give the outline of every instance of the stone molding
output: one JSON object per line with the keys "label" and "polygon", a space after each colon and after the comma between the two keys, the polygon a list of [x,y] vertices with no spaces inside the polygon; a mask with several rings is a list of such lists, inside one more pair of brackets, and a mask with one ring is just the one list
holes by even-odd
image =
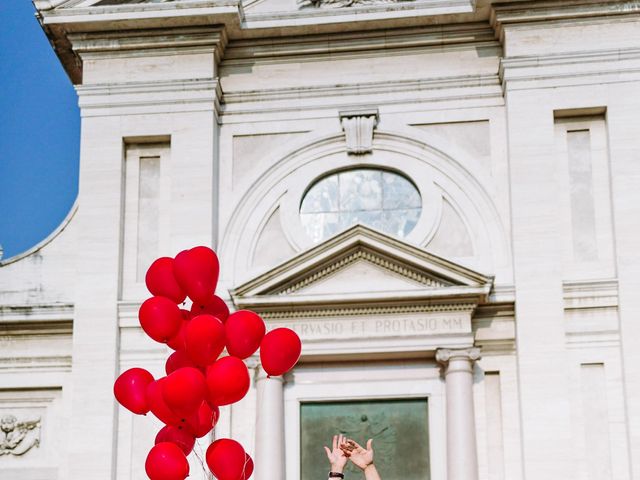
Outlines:
{"label": "stone molding", "polygon": [[38,334],[71,334],[73,329],[73,324],[74,308],[72,304],[64,303],[60,304],[28,305],[4,305],[0,306],[0,333],[7,336]]}
{"label": "stone molding", "polygon": [[[640,80],[640,49],[634,48],[624,48],[622,49],[595,50],[565,53],[502,58],[498,72],[503,91],[519,89],[540,88],[547,86],[558,86],[568,82],[572,85],[582,85],[615,83]],[[571,75],[566,74],[567,65],[571,65],[572,69]]]}
{"label": "stone molding", "polygon": [[89,33],[72,33],[67,36],[72,45],[74,51],[84,59],[92,58],[97,55],[113,57],[119,53],[128,56],[148,56],[151,50],[163,49],[163,53],[175,48],[176,52],[187,53],[212,50],[217,63],[221,60],[228,41],[225,30],[221,27],[198,27],[196,28],[176,28],[164,30],[160,32],[155,30],[143,31],[128,31]]}
{"label": "stone molding", "polygon": [[72,340],[74,309],[72,304],[46,304],[42,305],[0,305],[0,336],[9,342],[11,346],[7,351],[0,350],[0,371],[4,374],[15,374],[18,379],[26,373],[50,373],[58,376],[63,372],[71,372],[72,358],[70,348]]}
{"label": "stone molding", "polygon": [[618,308],[618,283],[617,279],[607,279],[609,280],[589,281],[576,281],[563,283],[563,290],[564,306],[565,310],[583,310],[607,308]]}
{"label": "stone molding", "polygon": [[[276,296],[291,286],[305,281],[325,269],[330,269],[346,254],[350,254],[356,251],[365,251],[384,259],[393,259],[399,272],[404,271],[414,277],[416,272],[434,280],[433,287],[438,283],[447,287],[427,289],[419,294],[436,297],[445,290],[450,293],[458,289],[457,298],[467,289],[477,295],[480,291],[485,292],[478,301],[485,300],[493,284],[493,277],[486,276],[467,268],[431,254],[422,249],[362,225],[356,225],[316,246],[309,249],[284,262],[280,265],[237,287],[230,293],[236,303],[252,297]],[[452,294],[446,292],[445,297]],[[416,280],[410,277],[411,282]]]}
{"label": "stone molding", "polygon": [[392,260],[365,250],[357,250],[332,264],[318,271],[305,279],[274,293],[283,295],[293,293],[326,277],[350,264],[362,259],[373,264],[417,282],[427,287],[447,287],[449,284],[435,279],[430,276],[392,261]]}
{"label": "stone molding", "polygon": [[[285,88],[261,89],[253,91],[245,91],[223,92],[224,111],[231,114],[264,113],[294,111],[300,111],[300,101],[305,101],[304,106],[311,112],[326,110],[328,115],[344,105],[345,97],[351,98],[355,95],[368,95],[365,103],[370,104],[373,100],[378,106],[395,105],[403,105],[410,101],[412,104],[466,100],[472,102],[481,102],[483,106],[503,106],[504,102],[500,77],[496,74],[472,76],[459,76],[431,79],[355,83],[347,85],[324,85],[311,88]],[[284,100],[295,100],[299,103],[285,103]]]}
{"label": "stone molding", "polygon": [[490,22],[500,42],[504,44],[505,26],[524,26],[528,23],[547,21],[574,21],[588,18],[630,15],[640,13],[640,6],[637,1],[632,0],[609,2],[587,2],[579,0],[556,0],[548,2],[537,2],[533,1],[523,2],[513,2],[491,6]]}
{"label": "stone molding", "polygon": [[297,56],[302,55],[308,58],[319,58],[341,54],[357,54],[407,48],[421,48],[441,51],[450,48],[459,48],[463,45],[476,46],[499,46],[499,42],[495,39],[493,30],[488,25],[480,25],[475,24],[453,24],[449,25],[413,27],[404,29],[379,31],[364,31],[355,36],[351,33],[336,32],[329,35],[318,35],[290,36],[283,38],[271,38],[267,41],[256,39],[235,39],[227,45],[224,58],[225,64],[232,65],[252,64],[257,61],[278,58],[281,62],[296,61]]}
{"label": "stone molding", "polygon": [[301,318],[317,318],[330,317],[334,318],[360,316],[393,315],[416,313],[461,312],[470,314],[475,308],[477,304],[471,303],[444,303],[437,305],[428,304],[422,305],[400,305],[385,307],[370,307],[338,308],[330,309],[324,308],[301,310],[277,311],[262,311],[261,316],[267,320],[275,320]]}
{"label": "stone molding", "polygon": [[212,102],[218,116],[222,111],[221,103],[222,91],[218,78],[204,80],[180,80],[161,82],[133,82],[125,84],[76,85],[79,98],[79,105],[85,117],[101,116],[108,112],[113,114],[113,109],[117,109],[124,114],[129,111],[133,111],[138,114],[144,109],[146,113],[164,113],[172,107],[181,112],[188,111],[210,111]]}

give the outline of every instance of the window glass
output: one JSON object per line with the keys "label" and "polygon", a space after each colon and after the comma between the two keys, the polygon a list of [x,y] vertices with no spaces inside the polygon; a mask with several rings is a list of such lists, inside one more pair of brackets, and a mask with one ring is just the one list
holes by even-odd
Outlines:
{"label": "window glass", "polygon": [[417,189],[406,177],[394,172],[369,168],[362,168],[339,172],[323,178],[310,188],[303,199],[300,210],[302,225],[309,236],[317,243],[341,231],[359,223],[401,238],[409,234],[415,226],[419,218],[422,208],[420,195]]}

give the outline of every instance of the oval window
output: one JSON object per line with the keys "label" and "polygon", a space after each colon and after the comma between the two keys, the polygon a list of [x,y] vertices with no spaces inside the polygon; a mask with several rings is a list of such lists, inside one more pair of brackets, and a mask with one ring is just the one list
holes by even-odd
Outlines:
{"label": "oval window", "polygon": [[311,186],[304,197],[300,209],[302,225],[315,244],[341,231],[359,223],[401,238],[407,236],[414,228],[419,218],[422,208],[422,203],[419,191],[411,181],[400,174],[385,170],[365,168],[342,171],[326,176]]}

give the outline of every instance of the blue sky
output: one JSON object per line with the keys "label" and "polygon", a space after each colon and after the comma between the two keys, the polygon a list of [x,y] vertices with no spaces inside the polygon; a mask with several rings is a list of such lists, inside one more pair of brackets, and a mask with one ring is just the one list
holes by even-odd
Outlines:
{"label": "blue sky", "polygon": [[0,243],[4,249],[4,259],[22,253],[48,236],[64,219],[76,199],[78,188],[79,139],[80,123],[75,91],[34,15],[34,9],[30,0],[0,0],[0,237]]}

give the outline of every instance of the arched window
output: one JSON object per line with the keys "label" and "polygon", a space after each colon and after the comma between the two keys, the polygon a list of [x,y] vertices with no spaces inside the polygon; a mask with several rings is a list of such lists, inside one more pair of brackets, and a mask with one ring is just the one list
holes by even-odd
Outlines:
{"label": "arched window", "polygon": [[360,223],[401,238],[407,236],[415,226],[422,210],[422,201],[419,191],[411,181],[401,174],[386,170],[370,168],[359,168],[337,172],[322,178],[311,186],[302,200],[300,212],[303,227],[315,244],[355,224]]}

